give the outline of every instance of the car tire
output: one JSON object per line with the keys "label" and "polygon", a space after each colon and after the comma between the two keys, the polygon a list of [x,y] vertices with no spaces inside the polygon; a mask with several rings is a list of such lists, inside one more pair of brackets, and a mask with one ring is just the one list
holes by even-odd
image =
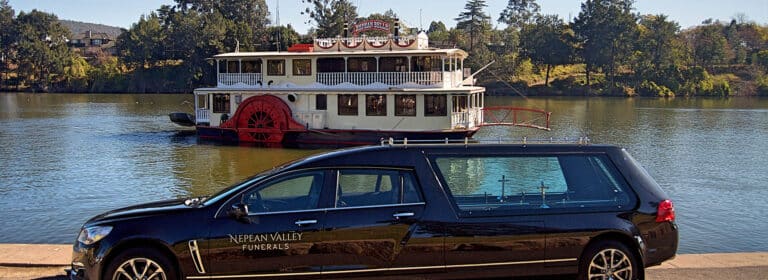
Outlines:
{"label": "car tire", "polygon": [[113,259],[109,264],[102,279],[121,280],[144,279],[149,280],[178,280],[175,268],[171,264],[167,257],[156,250],[147,248],[131,248],[122,252]]}
{"label": "car tire", "polygon": [[637,255],[624,244],[620,242],[612,240],[604,240],[594,243],[585,250],[579,263],[579,269],[578,280],[605,279],[616,279],[639,280],[643,279],[643,268],[638,261]]}

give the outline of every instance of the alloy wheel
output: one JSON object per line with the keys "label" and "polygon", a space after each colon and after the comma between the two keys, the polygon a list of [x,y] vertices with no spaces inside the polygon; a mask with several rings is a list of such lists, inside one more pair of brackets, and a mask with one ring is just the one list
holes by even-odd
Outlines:
{"label": "alloy wheel", "polygon": [[628,280],[633,278],[633,269],[631,260],[625,253],[620,250],[612,248],[606,248],[597,253],[592,259],[589,265],[587,279],[614,280]]}
{"label": "alloy wheel", "polygon": [[161,265],[151,259],[143,258],[132,258],[122,263],[114,273],[112,279],[115,280],[167,280],[167,276]]}

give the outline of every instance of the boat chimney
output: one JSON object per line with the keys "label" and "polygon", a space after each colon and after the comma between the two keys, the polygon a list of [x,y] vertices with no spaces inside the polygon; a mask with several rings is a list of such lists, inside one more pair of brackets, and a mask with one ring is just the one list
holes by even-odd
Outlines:
{"label": "boat chimney", "polygon": [[398,18],[395,18],[394,34],[394,38],[397,39],[399,36],[400,23]]}
{"label": "boat chimney", "polygon": [[343,25],[343,36],[344,38],[348,38],[348,23],[345,22]]}

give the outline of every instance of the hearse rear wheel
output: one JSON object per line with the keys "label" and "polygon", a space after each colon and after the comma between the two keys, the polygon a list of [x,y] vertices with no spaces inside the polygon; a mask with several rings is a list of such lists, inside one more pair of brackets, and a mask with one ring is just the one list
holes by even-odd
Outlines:
{"label": "hearse rear wheel", "polygon": [[583,280],[637,280],[642,279],[642,269],[635,254],[625,245],[619,242],[611,240],[604,240],[596,243],[587,248],[583,254],[579,264],[579,272],[578,279]]}
{"label": "hearse rear wheel", "polygon": [[121,280],[166,280],[177,279],[176,271],[169,260],[162,254],[153,249],[143,248],[131,248],[119,254],[109,265],[105,273],[104,279]]}

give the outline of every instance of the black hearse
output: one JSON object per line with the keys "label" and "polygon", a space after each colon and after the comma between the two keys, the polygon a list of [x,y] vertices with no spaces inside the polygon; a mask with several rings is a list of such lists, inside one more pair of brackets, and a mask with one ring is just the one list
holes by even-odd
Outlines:
{"label": "black hearse", "polygon": [[354,277],[367,278],[402,276],[422,278],[470,278],[541,275],[577,275],[581,279],[643,279],[645,267],[656,265],[675,256],[678,242],[678,234],[672,202],[659,186],[625,150],[614,146],[585,144],[452,144],[434,145],[390,144],[341,150],[306,158],[258,175],[209,197],[151,203],[112,211],[95,217],[85,223],[74,247],[71,275],[72,279],[216,279],[260,278],[286,279]]}

